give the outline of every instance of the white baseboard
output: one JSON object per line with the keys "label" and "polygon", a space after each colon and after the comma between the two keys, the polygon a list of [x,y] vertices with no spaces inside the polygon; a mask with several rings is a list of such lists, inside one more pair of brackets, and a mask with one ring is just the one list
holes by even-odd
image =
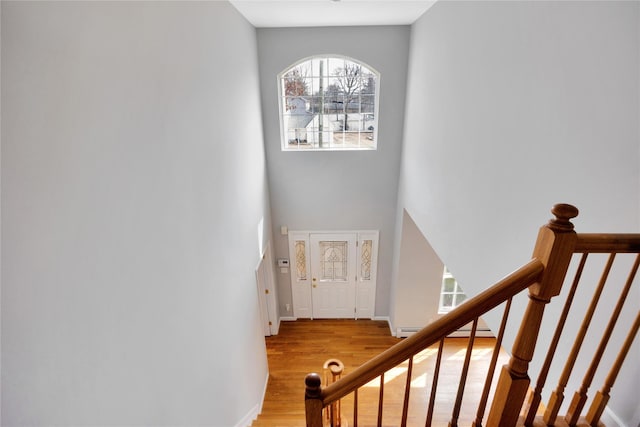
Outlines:
{"label": "white baseboard", "polygon": [[284,317],[280,317],[279,321],[296,321],[297,319],[297,317],[292,317],[286,316]]}
{"label": "white baseboard", "polygon": [[259,403],[254,406],[234,427],[250,427],[254,421],[262,411],[262,405],[264,401],[266,394],[269,376],[268,372],[267,374],[264,385],[263,393]]}
{"label": "white baseboard", "polygon": [[236,427],[250,427],[261,411],[261,404],[258,404],[246,415],[234,426]]}
{"label": "white baseboard", "polygon": [[[423,328],[421,327],[401,327],[396,329],[393,335],[399,338],[405,338],[411,336]],[[469,338],[471,330],[467,329],[460,329],[446,336],[450,338],[458,337],[465,338]],[[477,329],[475,337],[489,337],[493,338],[495,336],[490,329]]]}

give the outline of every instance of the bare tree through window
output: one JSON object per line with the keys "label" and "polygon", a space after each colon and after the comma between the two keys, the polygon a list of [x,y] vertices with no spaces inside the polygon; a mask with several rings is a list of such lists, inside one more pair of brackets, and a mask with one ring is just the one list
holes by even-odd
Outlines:
{"label": "bare tree through window", "polygon": [[353,63],[345,63],[345,67],[337,68],[334,73],[336,77],[337,86],[343,95],[343,104],[344,126],[345,131],[349,130],[348,119],[348,113],[350,108],[353,108],[353,103],[358,97],[363,87],[362,80],[362,70],[360,65]]}

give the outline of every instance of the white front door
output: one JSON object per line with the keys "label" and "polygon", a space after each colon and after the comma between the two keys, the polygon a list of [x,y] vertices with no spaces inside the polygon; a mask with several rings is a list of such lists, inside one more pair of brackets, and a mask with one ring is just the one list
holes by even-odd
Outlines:
{"label": "white front door", "polygon": [[356,233],[341,234],[310,234],[310,246],[312,293],[313,318],[354,318],[356,314],[356,247],[357,237]]}
{"label": "white front door", "polygon": [[364,231],[325,232],[319,231],[289,231],[289,251],[290,257],[293,318],[374,318],[375,304],[378,246],[378,231]]}

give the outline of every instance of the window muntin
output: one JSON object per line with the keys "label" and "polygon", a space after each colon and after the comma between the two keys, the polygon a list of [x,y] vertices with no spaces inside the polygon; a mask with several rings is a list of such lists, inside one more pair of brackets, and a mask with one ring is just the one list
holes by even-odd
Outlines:
{"label": "window muntin", "polygon": [[301,61],[284,71],[278,76],[280,109],[282,150],[371,150],[377,148],[379,73],[368,66],[352,58],[329,56],[315,56]]}
{"label": "window muntin", "polygon": [[439,308],[439,313],[446,313],[452,310],[461,304],[466,300],[466,296],[453,276],[445,266],[443,274],[441,289]]}

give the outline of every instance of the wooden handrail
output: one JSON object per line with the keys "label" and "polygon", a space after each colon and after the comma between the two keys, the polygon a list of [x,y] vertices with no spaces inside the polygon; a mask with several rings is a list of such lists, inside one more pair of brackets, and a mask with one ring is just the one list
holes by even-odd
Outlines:
{"label": "wooden handrail", "polygon": [[577,236],[576,246],[574,250],[575,253],[640,253],[640,234],[622,233],[604,233],[600,234],[588,233],[579,233]]}
{"label": "wooden handrail", "polygon": [[[372,380],[379,378],[378,425],[382,422],[385,372],[405,362],[409,361],[400,426],[407,424],[411,374],[415,355],[439,342],[425,424],[431,426],[443,347],[445,337],[473,321],[474,332],[479,318],[503,303],[507,303],[497,342],[500,346],[512,297],[528,288],[529,298],[518,332],[514,340],[509,363],[502,367],[486,422],[487,426],[511,427],[517,424],[526,395],[530,388],[529,368],[536,346],[545,308],[561,291],[574,254],[583,254],[554,333],[532,397],[521,420],[527,426],[546,424],[554,424],[570,371],[573,366],[594,310],[617,254],[640,253],[640,234],[576,234],[571,219],[577,216],[578,210],[571,205],[558,204],[551,211],[556,217],[540,229],[531,261],[496,284],[359,367],[326,388],[321,388],[316,374],[309,374],[305,380],[307,387],[306,395],[307,427],[322,427],[322,409],[354,392],[354,427],[357,425],[357,390]],[[544,417],[537,416],[542,391],[571,306],[587,257],[591,253],[610,254],[575,340],[557,387],[552,393]],[[638,255],[580,389],[571,405],[565,419],[569,425],[575,425],[586,402],[586,394],[640,264],[640,255]],[[640,327],[639,313],[625,343],[602,389],[596,396],[587,415],[590,424],[596,424],[609,398],[609,392],[631,344]],[[475,333],[471,334],[450,425],[456,427]],[[483,394],[473,426],[481,427],[498,352],[494,351],[489,374],[486,379]]]}
{"label": "wooden handrail", "polygon": [[397,344],[343,377],[337,382],[322,390],[321,395],[324,406],[343,397],[377,377],[386,371],[442,339],[442,337],[448,335],[506,301],[536,282],[543,270],[542,263],[538,260],[534,259],[504,278],[494,286],[468,300],[462,305],[430,324],[420,331]]}

